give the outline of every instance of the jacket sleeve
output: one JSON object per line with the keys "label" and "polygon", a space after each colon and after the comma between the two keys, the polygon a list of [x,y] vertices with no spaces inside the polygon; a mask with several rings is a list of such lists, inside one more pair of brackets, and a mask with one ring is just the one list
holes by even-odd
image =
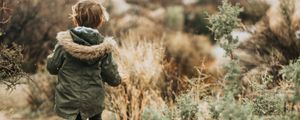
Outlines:
{"label": "jacket sleeve", "polygon": [[118,86],[121,82],[121,78],[118,71],[118,67],[116,63],[114,61],[111,53],[109,54],[102,60],[101,69],[102,69],[101,71],[101,75],[103,79],[103,81],[107,83],[111,86]]}
{"label": "jacket sleeve", "polygon": [[64,52],[62,46],[57,44],[55,47],[55,48],[52,54],[50,54],[47,58],[47,70],[48,70],[50,74],[55,75],[57,75],[60,68],[61,68],[65,58],[64,56]]}

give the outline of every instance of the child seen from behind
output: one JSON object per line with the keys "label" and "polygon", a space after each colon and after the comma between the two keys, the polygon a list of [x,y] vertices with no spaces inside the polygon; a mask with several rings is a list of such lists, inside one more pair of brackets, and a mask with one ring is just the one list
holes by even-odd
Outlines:
{"label": "child seen from behind", "polygon": [[112,52],[115,42],[111,39],[106,38],[101,35],[96,28],[100,26],[104,22],[107,17],[105,9],[98,2],[91,0],[81,0],[72,7],[72,17],[76,27],[69,30],[58,33],[57,38],[58,42],[54,50],[53,54],[49,55],[47,61],[47,69],[51,74],[59,76],[55,91],[55,112],[61,117],[70,120],[85,120],[89,117],[89,120],[100,120],[102,111],[104,110],[104,99],[105,95],[104,86],[104,82],[112,86],[118,86],[121,82],[121,78],[118,71],[118,68],[112,57]]}

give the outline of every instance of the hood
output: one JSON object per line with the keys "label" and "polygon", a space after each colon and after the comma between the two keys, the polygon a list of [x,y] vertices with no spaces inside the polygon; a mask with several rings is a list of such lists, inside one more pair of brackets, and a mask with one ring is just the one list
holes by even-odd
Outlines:
{"label": "hood", "polygon": [[103,37],[97,30],[89,28],[83,27],[77,27],[75,28],[67,31],[59,32],[57,35],[58,44],[63,46],[64,50],[72,56],[81,60],[93,60],[101,58],[107,54],[113,52],[113,51],[117,44],[116,43],[111,37]]}
{"label": "hood", "polygon": [[84,45],[87,46],[96,45],[102,43],[104,38],[98,31],[98,30],[90,28],[84,27],[77,27],[69,30],[74,42],[78,44]]}

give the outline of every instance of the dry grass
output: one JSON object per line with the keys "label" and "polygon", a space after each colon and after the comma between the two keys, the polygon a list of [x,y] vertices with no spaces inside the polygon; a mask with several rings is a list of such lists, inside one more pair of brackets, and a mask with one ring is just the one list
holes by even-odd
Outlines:
{"label": "dry grass", "polygon": [[118,114],[120,119],[127,119],[129,118],[135,120],[141,119],[141,115],[143,110],[145,106],[149,105],[151,101],[157,101],[157,105],[158,103],[163,102],[157,87],[162,83],[162,76],[163,66],[162,64],[164,56],[164,49],[160,43],[148,42],[145,40],[141,40],[133,31],[127,34],[129,35],[125,35],[121,42],[122,46],[119,49],[119,54],[116,55],[115,59],[118,64],[120,69],[120,73],[128,75],[128,79],[118,88],[108,88],[107,91],[107,108],[112,111]]}
{"label": "dry grass", "polygon": [[111,111],[114,112],[118,119],[130,119],[137,120],[141,119],[144,112],[150,108],[154,108],[157,110],[162,109],[167,105],[172,106],[176,96],[189,90],[190,88],[200,94],[199,99],[206,95],[217,94],[220,85],[213,75],[214,69],[208,70],[214,63],[214,59],[211,55],[211,50],[212,48],[208,37],[205,36],[191,35],[179,32],[169,32],[164,34],[167,30],[162,28],[158,29],[159,25],[156,25],[149,21],[145,20],[141,21],[137,20],[140,25],[126,33],[122,35],[120,43],[119,53],[114,56],[119,65],[120,73],[128,75],[128,77],[122,85],[116,88],[107,87],[107,103],[106,108]]}
{"label": "dry grass", "polygon": [[13,45],[9,47],[4,45],[0,45],[0,84],[2,84],[6,85],[7,89],[14,89],[16,86],[17,85],[21,83],[20,81],[22,77],[27,77],[26,73],[24,73],[21,67],[23,60],[23,56],[21,52],[22,52],[22,47],[15,44],[13,44]]}
{"label": "dry grass", "polygon": [[[256,30],[252,37],[248,40],[243,42],[239,45],[239,49],[236,52],[240,57],[243,64],[248,70],[258,67],[268,67],[276,72],[280,69],[280,65],[284,65],[288,64],[289,60],[297,59],[299,57],[300,53],[299,49],[300,45],[299,41],[296,37],[295,33],[299,29],[298,24],[300,23],[300,19],[296,17],[299,11],[299,7],[291,1],[285,1],[281,3],[279,2],[268,10],[266,17],[256,24]],[[299,0],[294,0],[298,3],[299,3]],[[294,6],[294,10],[293,7],[290,6]]]}
{"label": "dry grass", "polygon": [[44,66],[42,66],[39,68],[39,72],[31,76],[31,80],[28,80],[28,89],[26,90],[27,96],[28,94],[27,100],[28,106],[29,104],[30,110],[32,112],[27,113],[27,116],[31,116],[34,118],[35,118],[41,115],[43,116],[46,115],[53,115],[53,111],[54,103],[55,87],[57,79],[57,77],[51,75],[46,71]]}

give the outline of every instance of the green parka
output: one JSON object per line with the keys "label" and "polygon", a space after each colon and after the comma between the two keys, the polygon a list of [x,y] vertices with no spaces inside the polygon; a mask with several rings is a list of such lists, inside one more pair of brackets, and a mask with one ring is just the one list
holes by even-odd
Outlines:
{"label": "green parka", "polygon": [[120,84],[121,80],[117,69],[117,65],[114,63],[111,52],[112,52],[114,44],[112,39],[108,38],[104,38],[97,30],[89,28],[83,27],[76,27],[76,28],[66,31],[58,33],[57,37],[58,43],[55,48],[53,54],[48,57],[47,62],[47,70],[53,75],[58,75],[58,82],[56,86],[55,101],[55,111],[59,116],[69,120],[74,120],[80,112],[82,119],[86,119],[100,113],[104,110],[104,97],[105,99],[104,82],[105,82],[112,86],[116,86]]}

